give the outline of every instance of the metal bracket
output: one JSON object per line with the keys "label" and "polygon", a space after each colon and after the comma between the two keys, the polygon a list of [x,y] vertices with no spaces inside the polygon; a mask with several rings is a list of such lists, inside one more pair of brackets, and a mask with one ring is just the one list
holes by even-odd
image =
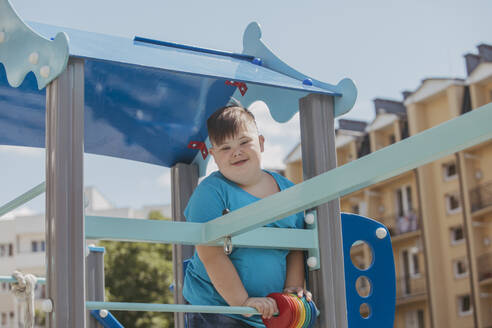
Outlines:
{"label": "metal bracket", "polygon": [[312,237],[315,242],[316,248],[308,249],[308,255],[307,264],[310,271],[316,270],[320,269],[319,256],[320,255],[319,250],[318,228],[317,219],[317,212],[314,208],[305,212],[305,218],[306,228],[313,232]]}
{"label": "metal bracket", "polygon": [[228,236],[224,238],[224,252],[226,255],[230,255],[232,252],[233,248],[232,241],[230,236]]}

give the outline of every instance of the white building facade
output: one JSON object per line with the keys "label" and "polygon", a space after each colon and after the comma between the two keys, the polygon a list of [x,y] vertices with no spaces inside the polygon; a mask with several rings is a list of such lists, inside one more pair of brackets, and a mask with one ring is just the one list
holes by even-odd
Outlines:
{"label": "white building facade", "polygon": [[[28,215],[20,215],[14,216],[8,214],[0,218],[0,275],[10,276],[16,270],[26,273],[31,273],[38,277],[45,277],[46,268],[45,239],[45,221],[44,214]],[[147,218],[150,211],[159,211],[166,217],[171,217],[171,205],[153,205],[145,206],[139,209],[125,208],[116,208],[96,189],[92,187],[86,187],[84,192],[85,196],[86,214],[91,215],[128,218]],[[15,328],[24,327],[23,308],[25,302],[19,302],[11,292],[9,283],[0,283],[0,328]],[[40,309],[40,301],[47,296],[45,286],[37,285],[35,293],[36,301],[36,309]]]}

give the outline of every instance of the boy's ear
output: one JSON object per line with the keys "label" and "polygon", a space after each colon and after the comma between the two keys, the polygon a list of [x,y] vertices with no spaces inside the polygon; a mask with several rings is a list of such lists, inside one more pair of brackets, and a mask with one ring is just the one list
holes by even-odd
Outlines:
{"label": "boy's ear", "polygon": [[264,145],[265,139],[263,135],[259,135],[259,139],[260,149],[261,152],[264,152]]}

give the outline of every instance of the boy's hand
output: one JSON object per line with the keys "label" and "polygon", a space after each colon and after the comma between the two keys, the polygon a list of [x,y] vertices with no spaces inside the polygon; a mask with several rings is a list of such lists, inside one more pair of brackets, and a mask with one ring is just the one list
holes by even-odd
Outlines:
{"label": "boy's hand", "polygon": [[308,302],[312,300],[312,296],[311,292],[310,292],[305,289],[301,287],[285,287],[283,291],[284,293],[288,293],[297,294],[298,297],[301,298],[304,296]]}
{"label": "boy's hand", "polygon": [[[250,297],[244,302],[242,306],[252,307],[256,309],[262,316],[262,317],[266,319],[270,319],[274,314],[279,312],[276,302],[273,298],[267,297]],[[246,314],[243,316],[248,317],[253,316],[250,314]]]}

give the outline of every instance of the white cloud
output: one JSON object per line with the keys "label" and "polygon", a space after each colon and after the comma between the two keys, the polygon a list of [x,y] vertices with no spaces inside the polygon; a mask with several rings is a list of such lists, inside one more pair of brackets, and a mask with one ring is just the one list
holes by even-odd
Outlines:
{"label": "white cloud", "polygon": [[170,188],[171,186],[171,173],[169,168],[168,170],[167,170],[157,178],[157,182],[160,188],[161,187],[166,188]]}
{"label": "white cloud", "polygon": [[27,147],[15,146],[11,146],[1,145],[0,148],[0,153],[7,155],[19,155],[29,157],[43,157],[45,154],[45,149],[43,148]]}
{"label": "white cloud", "polygon": [[297,112],[292,119],[285,123],[278,123],[273,119],[267,106],[263,101],[257,101],[248,106],[255,116],[260,133],[264,135],[266,138],[277,137],[284,137],[299,138],[300,134],[299,129],[299,115]]}
{"label": "white cloud", "polygon": [[284,145],[276,144],[265,142],[265,150],[262,155],[262,166],[267,169],[272,168],[284,168],[285,166],[283,160],[286,155],[286,149]]}
{"label": "white cloud", "polygon": [[357,100],[354,108],[347,113],[339,117],[343,119],[351,119],[365,121],[369,123],[375,118],[374,104],[372,100]]}

